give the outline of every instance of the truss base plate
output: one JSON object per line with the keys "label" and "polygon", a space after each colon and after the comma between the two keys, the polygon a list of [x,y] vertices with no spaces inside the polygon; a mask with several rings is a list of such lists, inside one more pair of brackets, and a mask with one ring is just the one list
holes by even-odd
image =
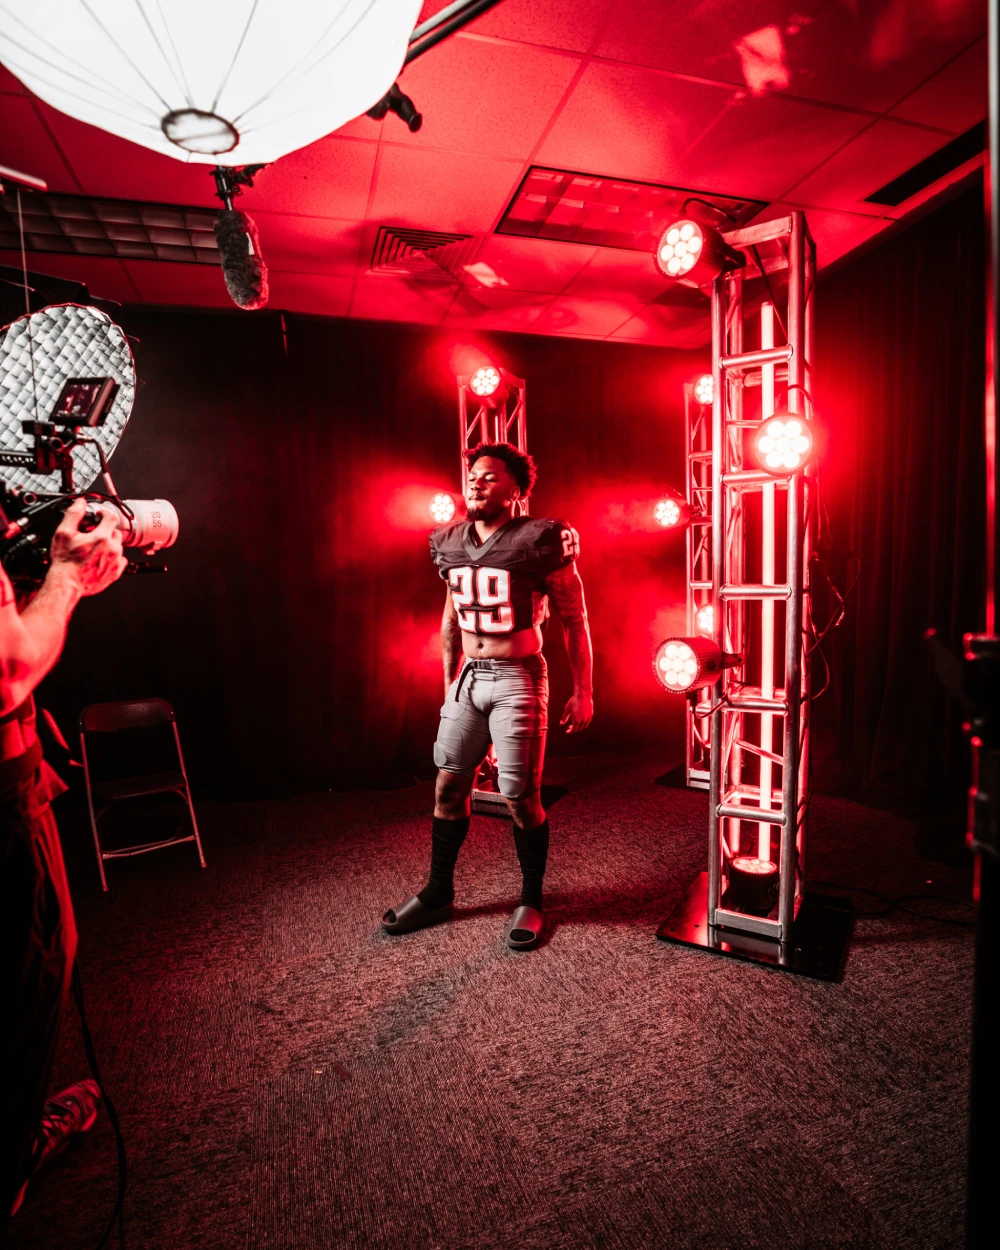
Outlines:
{"label": "truss base plate", "polygon": [[670,915],[656,931],[659,939],[739,960],[771,966],[777,969],[827,981],[835,981],[840,978],[853,924],[854,909],[848,900],[829,895],[808,892],[802,899],[790,941],[785,943],[730,928],[710,927],[707,922],[707,872],[702,872]]}

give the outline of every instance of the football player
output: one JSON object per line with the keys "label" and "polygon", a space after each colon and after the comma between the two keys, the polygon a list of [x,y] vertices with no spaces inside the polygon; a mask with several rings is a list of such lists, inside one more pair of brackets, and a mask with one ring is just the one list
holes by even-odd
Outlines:
{"label": "football player", "polygon": [[430,876],[424,890],[383,915],[383,927],[389,933],[407,933],[448,918],[453,907],[453,869],[469,827],[470,794],[475,776],[492,742],[497,758],[499,788],[513,817],[515,846],[523,877],[519,904],[508,925],[507,943],[513,950],[536,947],[543,931],[542,884],[548,854],[549,826],[540,796],[548,711],[547,668],[542,652],[542,629],[551,599],[563,623],[575,689],[560,720],[570,734],[585,730],[593,718],[592,651],[582,583],[575,562],[580,547],[576,530],[561,520],[514,515],[516,504],[529,496],[536,477],[533,459],[508,443],[482,444],[466,454],[469,466],[465,495],[468,519],[441,526],[431,535],[431,555],[447,588],[442,626],[445,696],[434,753],[437,768]]}

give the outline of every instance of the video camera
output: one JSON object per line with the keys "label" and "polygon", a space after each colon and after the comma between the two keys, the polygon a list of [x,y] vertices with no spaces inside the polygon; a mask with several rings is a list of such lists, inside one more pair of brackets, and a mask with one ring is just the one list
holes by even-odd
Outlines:
{"label": "video camera", "polygon": [[[114,487],[101,444],[80,432],[100,425],[109,412],[119,385],[112,377],[69,379],[64,385],[48,421],[22,421],[22,430],[34,440],[32,452],[0,452],[0,465],[29,469],[33,474],[61,474],[61,490],[50,493],[3,485],[0,503],[0,562],[15,586],[38,586],[47,574],[51,539],[71,501],[81,497],[87,500],[87,515],[81,520],[80,530],[94,529],[99,522],[98,508],[109,509],[122,535],[124,548],[148,556],[174,544],[180,523],[174,506],[166,500],[127,500],[120,497]],[[74,489],[73,448],[88,443],[98,450],[102,471],[95,483],[104,489],[81,492]],[[133,573],[166,572],[166,564],[132,560],[125,571]]]}

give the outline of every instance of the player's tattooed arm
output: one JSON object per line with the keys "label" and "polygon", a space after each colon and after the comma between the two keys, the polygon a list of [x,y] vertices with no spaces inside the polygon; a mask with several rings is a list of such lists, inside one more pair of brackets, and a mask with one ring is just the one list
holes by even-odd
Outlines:
{"label": "player's tattooed arm", "polygon": [[462,637],[451,592],[447,590],[441,630],[444,671],[444,686],[446,699],[451,683],[455,678],[463,656]]}
{"label": "player's tattooed arm", "polygon": [[593,717],[593,654],[582,581],[573,563],[546,578],[546,589],[563,625],[574,684],[574,694],[567,703],[560,723],[566,725],[568,733],[575,733],[587,728]]}

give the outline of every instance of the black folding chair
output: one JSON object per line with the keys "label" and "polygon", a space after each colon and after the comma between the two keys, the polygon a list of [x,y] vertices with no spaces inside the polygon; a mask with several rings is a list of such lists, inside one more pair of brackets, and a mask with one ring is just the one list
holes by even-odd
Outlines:
{"label": "black folding chair", "polygon": [[[194,842],[202,869],[206,866],[186,772],[174,710],[164,699],[127,700],[90,705],[82,711],[79,721],[81,747],[91,825],[96,848],[102,889],[108,891],[104,865],[105,860],[127,857],[186,842]],[[114,803],[161,793],[177,793],[187,805],[193,830],[192,834],[107,851],[102,848],[99,832],[99,819]],[[87,745],[88,737],[126,733],[168,724],[172,727],[178,768],[167,771],[101,780],[93,779]]]}

